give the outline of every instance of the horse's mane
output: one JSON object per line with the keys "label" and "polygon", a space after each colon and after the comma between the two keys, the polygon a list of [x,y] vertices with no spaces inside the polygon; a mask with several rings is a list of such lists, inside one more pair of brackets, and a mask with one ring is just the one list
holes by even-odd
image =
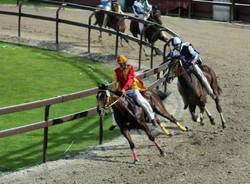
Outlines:
{"label": "horse's mane", "polygon": [[122,94],[122,92],[113,90],[109,90],[109,91],[118,96],[121,96]]}

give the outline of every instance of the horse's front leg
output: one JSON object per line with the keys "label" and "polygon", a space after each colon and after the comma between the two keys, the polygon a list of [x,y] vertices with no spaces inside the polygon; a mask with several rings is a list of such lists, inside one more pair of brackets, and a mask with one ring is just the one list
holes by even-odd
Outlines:
{"label": "horse's front leg", "polygon": [[208,110],[206,106],[205,107],[205,111],[207,115],[209,118],[211,124],[214,125],[215,125],[214,119],[211,114]]}
{"label": "horse's front leg", "polygon": [[197,122],[197,116],[195,114],[195,110],[196,106],[194,105],[189,105],[189,110],[193,121],[196,122]]}
{"label": "horse's front leg", "polygon": [[125,129],[121,129],[121,132],[127,140],[129,142],[130,148],[132,151],[134,159],[134,164],[136,164],[139,160],[136,153],[135,148],[135,146],[133,142],[128,129],[127,128]]}
{"label": "horse's front leg", "polygon": [[157,147],[160,152],[161,155],[164,156],[164,153],[160,144],[156,141],[154,136],[151,134],[150,130],[146,124],[146,122],[142,124],[142,128],[145,132],[150,140],[153,142],[154,142],[155,146]]}

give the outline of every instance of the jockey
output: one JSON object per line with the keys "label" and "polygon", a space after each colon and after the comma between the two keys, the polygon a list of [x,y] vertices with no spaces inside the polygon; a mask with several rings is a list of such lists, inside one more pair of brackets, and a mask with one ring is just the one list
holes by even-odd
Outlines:
{"label": "jockey", "polygon": [[[103,9],[107,11],[110,11],[111,9],[111,0],[100,0],[101,4],[99,5],[98,6],[98,7]],[[108,16],[109,15],[105,14],[104,15],[103,25],[102,26],[106,27],[108,20]]]}
{"label": "jockey", "polygon": [[[127,64],[128,59],[125,55],[121,55],[117,57],[117,63],[120,65],[114,71],[113,75],[114,81],[114,88],[118,91],[122,92],[124,95],[128,95],[134,99],[144,110],[152,123],[156,123],[155,116],[151,106],[147,100],[141,95],[140,91],[145,91],[146,89],[143,83],[140,79],[136,77],[133,65]],[[113,121],[113,123],[109,130],[113,130],[117,125],[115,121]]]}
{"label": "jockey", "polygon": [[[132,6],[135,16],[136,17],[142,20],[147,20],[149,18],[151,10],[152,10],[152,4],[151,6],[148,2],[148,0],[135,0],[133,5]],[[144,30],[144,25],[143,23],[139,23],[140,34],[141,32],[142,34],[143,28]]]}
{"label": "jockey", "polygon": [[187,43],[183,43],[180,37],[174,37],[172,40],[172,44],[174,48],[171,52],[171,56],[174,57],[180,57],[185,68],[190,68],[194,73],[202,82],[203,84],[206,88],[208,93],[214,100],[216,99],[216,95],[214,94],[212,89],[207,79],[203,73],[199,66],[202,65],[202,61],[200,57],[200,55],[194,48],[191,43],[185,42]]}

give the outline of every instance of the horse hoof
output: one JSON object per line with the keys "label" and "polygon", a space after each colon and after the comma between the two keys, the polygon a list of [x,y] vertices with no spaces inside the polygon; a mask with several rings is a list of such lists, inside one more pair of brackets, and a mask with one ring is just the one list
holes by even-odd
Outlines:
{"label": "horse hoof", "polygon": [[139,161],[138,159],[135,159],[134,162],[135,166]]}
{"label": "horse hoof", "polygon": [[172,133],[169,133],[168,136],[171,137],[175,134]]}
{"label": "horse hoof", "polygon": [[185,127],[189,133],[192,129],[190,127],[186,126]]}
{"label": "horse hoof", "polygon": [[222,127],[224,129],[228,127],[227,125],[223,124]]}
{"label": "horse hoof", "polygon": [[160,154],[163,158],[165,156],[165,152],[164,154],[163,150],[160,150]]}
{"label": "horse hoof", "polygon": [[214,118],[211,117],[210,120],[211,125],[215,125]]}
{"label": "horse hoof", "polygon": [[204,126],[204,123],[202,122],[199,123],[201,124],[199,125]]}

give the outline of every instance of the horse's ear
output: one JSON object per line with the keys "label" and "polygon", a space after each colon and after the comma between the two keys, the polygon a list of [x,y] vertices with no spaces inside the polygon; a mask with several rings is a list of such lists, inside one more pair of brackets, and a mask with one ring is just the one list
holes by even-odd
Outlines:
{"label": "horse's ear", "polygon": [[98,81],[97,84],[98,88],[102,87],[101,86],[101,85]]}

